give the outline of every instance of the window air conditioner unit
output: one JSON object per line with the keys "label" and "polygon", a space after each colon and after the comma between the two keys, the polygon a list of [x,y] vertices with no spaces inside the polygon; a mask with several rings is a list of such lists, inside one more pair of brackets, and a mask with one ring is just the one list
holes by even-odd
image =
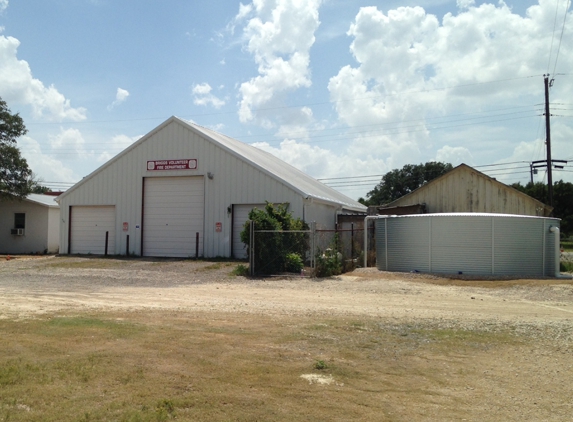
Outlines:
{"label": "window air conditioner unit", "polygon": [[24,234],[24,229],[19,228],[17,229],[11,229],[11,233],[12,235],[23,236]]}

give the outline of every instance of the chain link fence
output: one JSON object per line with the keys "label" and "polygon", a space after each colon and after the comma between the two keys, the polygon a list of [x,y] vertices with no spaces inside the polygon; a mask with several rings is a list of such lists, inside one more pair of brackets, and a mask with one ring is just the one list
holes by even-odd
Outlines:
{"label": "chain link fence", "polygon": [[[257,230],[254,224],[250,221],[250,240],[248,248],[249,262],[249,271],[252,276],[294,275],[305,276],[328,276],[350,271],[364,265],[364,228],[354,228],[351,224],[350,228],[328,230],[318,229],[312,223],[310,230],[290,231]],[[375,254],[374,231],[373,227],[368,229],[368,266],[375,266]]]}

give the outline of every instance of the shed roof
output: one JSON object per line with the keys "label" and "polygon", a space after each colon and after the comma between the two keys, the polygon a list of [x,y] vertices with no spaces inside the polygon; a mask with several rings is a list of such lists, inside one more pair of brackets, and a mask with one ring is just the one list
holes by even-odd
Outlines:
{"label": "shed roof", "polygon": [[530,196],[487,175],[463,163],[443,175],[426,183],[413,191],[383,206],[384,208],[402,205],[411,197],[418,193],[427,189],[431,186],[441,183],[446,179],[458,176],[458,173],[470,171],[473,172],[486,179],[494,185],[506,190],[513,192],[514,194],[534,203],[545,211],[545,215],[549,215],[553,208]]}
{"label": "shed roof", "polygon": [[343,210],[365,212],[367,207],[332,188],[327,186],[275,156],[265,151],[189,121],[173,116],[167,120],[86,177],[60,196],[64,197],[87,181],[96,174],[104,170],[108,165],[117,160],[139,144],[143,143],[154,134],[169,124],[180,124],[199,134],[204,138],[254,166],[280,182],[290,187],[306,198],[312,199],[341,206]]}
{"label": "shed roof", "polygon": [[51,195],[35,194],[30,194],[24,199],[27,201],[54,208],[59,208],[59,204],[55,201],[55,197]]}

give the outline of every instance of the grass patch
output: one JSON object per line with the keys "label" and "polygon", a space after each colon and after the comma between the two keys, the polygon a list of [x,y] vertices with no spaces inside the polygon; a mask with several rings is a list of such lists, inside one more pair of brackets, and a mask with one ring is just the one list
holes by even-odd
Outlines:
{"label": "grass patch", "polygon": [[249,270],[248,266],[242,264],[238,264],[232,271],[231,274],[235,276],[245,276],[245,277],[249,275]]}
{"label": "grass patch", "polygon": [[569,240],[565,241],[561,241],[561,246],[565,252],[573,252],[573,240]]}
{"label": "grass patch", "polygon": [[[328,319],[233,314],[140,312],[127,314],[84,314],[54,317],[42,320],[0,320],[0,421],[139,421],[192,420],[228,421],[273,420],[289,421],[312,420],[427,420],[430,411],[434,420],[461,419],[470,415],[480,419],[476,405],[480,392],[474,392],[466,398],[458,393],[448,396],[443,388],[464,392],[476,379],[484,384],[484,400],[491,395],[483,370],[499,369],[502,379],[509,378],[516,349],[531,350],[531,342],[508,329],[489,332],[444,328],[421,324],[396,324],[368,318],[347,320],[343,317]],[[568,360],[568,354],[547,353],[531,361],[531,365],[543,365],[543,358]],[[528,386],[527,367],[521,364],[519,384]],[[306,375],[318,370],[326,383],[314,383]],[[563,365],[562,376],[568,380],[572,376],[570,366]]]}

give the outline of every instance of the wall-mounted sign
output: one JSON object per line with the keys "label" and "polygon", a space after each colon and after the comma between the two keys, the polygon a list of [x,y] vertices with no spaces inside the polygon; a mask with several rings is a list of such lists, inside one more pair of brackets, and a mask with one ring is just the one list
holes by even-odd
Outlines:
{"label": "wall-mounted sign", "polygon": [[123,222],[123,231],[128,231],[128,222]]}
{"label": "wall-mounted sign", "polygon": [[222,232],[222,223],[220,222],[216,222],[215,226],[216,230],[216,232]]}
{"label": "wall-mounted sign", "polygon": [[147,161],[147,171],[180,170],[192,170],[197,169],[197,159],[175,159],[173,160],[157,160]]}

